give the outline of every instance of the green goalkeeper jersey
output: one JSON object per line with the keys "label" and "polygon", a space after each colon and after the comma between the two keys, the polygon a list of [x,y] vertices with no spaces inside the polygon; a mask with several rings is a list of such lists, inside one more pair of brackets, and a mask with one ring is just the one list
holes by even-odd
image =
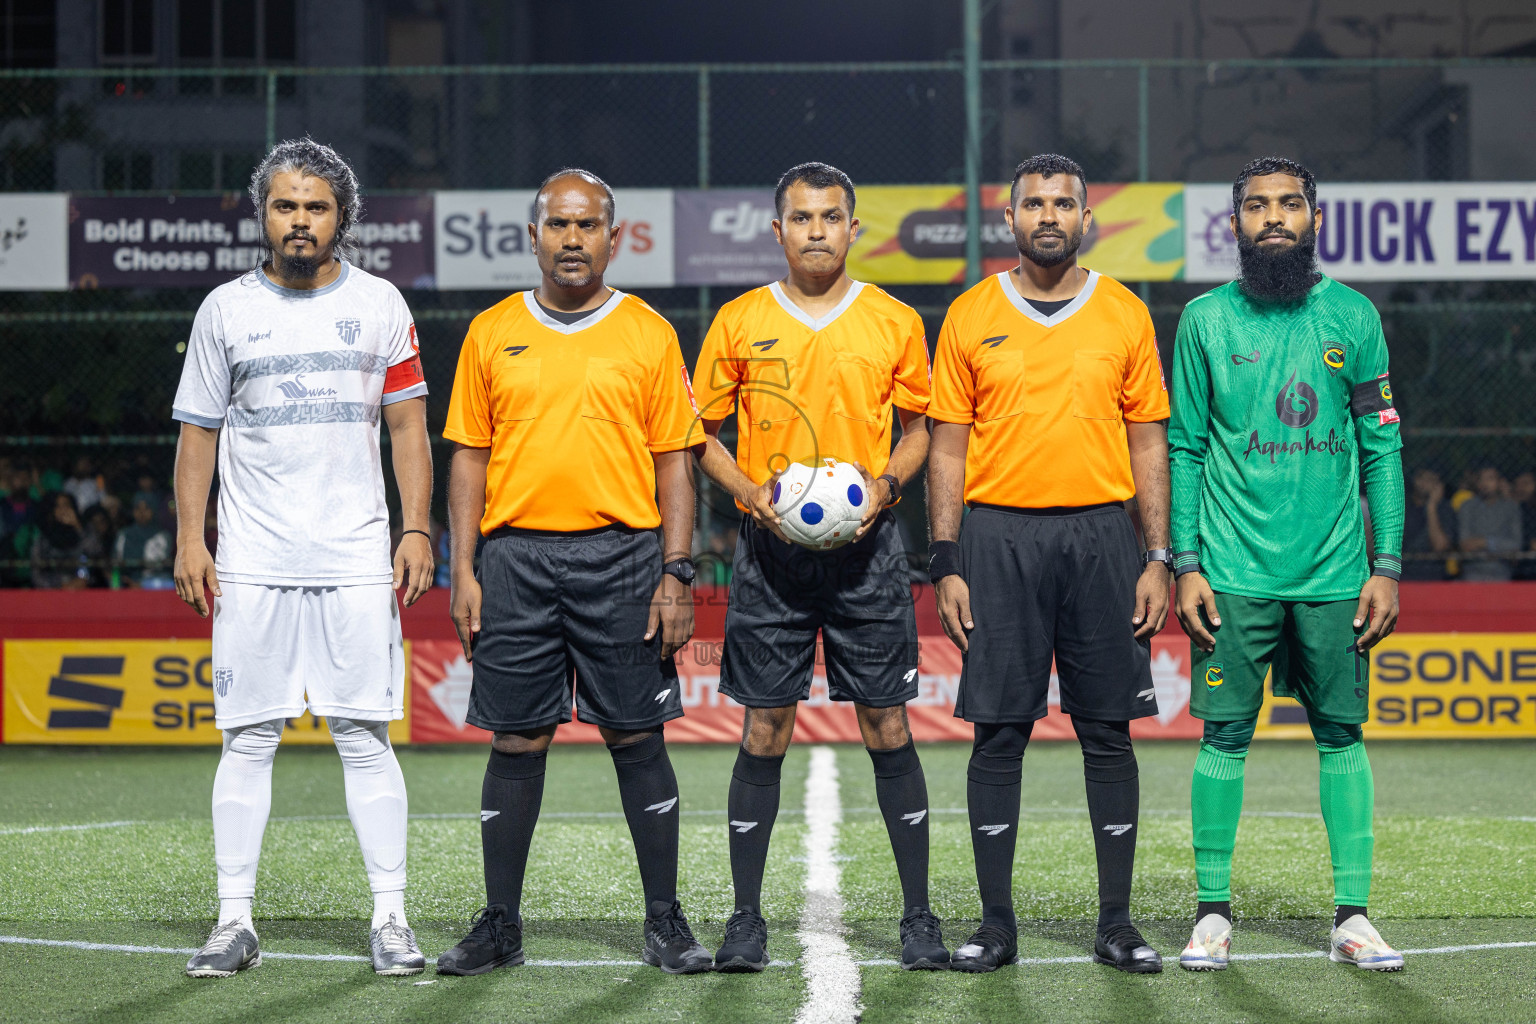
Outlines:
{"label": "green goalkeeper jersey", "polygon": [[[1398,414],[1393,404],[1386,346],[1379,315],[1368,298],[1324,276],[1298,304],[1254,301],[1233,281],[1188,303],[1178,328],[1173,361],[1172,412],[1169,436],[1172,483],[1172,535],[1177,573],[1200,569],[1216,591],[1263,598],[1326,601],[1355,597],[1370,573],[1399,577],[1404,496]],[[1375,552],[1374,567],[1367,562],[1361,488],[1363,479],[1371,515]]]}

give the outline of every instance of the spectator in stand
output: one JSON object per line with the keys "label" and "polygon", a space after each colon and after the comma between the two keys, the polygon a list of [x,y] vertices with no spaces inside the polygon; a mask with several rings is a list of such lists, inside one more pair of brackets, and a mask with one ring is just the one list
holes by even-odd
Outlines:
{"label": "spectator in stand", "polygon": [[167,572],[173,553],[172,535],[156,522],[156,513],[151,496],[141,494],[135,496],[133,507],[133,523],[122,530],[116,540],[115,559],[124,585],[142,587],[146,589],[168,589],[175,585]]}
{"label": "spectator in stand", "polygon": [[[35,535],[39,493],[36,488],[34,471],[22,462],[12,466],[5,478],[0,478],[3,496],[0,500],[0,560],[28,560]],[[0,586],[26,586],[29,578],[27,570],[0,566]]]}
{"label": "spectator in stand", "polygon": [[108,587],[111,583],[109,576],[115,545],[115,531],[110,514],[102,505],[98,504],[87,508],[84,514],[84,536],[80,552],[89,562],[89,586],[94,587]]}
{"label": "spectator in stand", "polygon": [[74,500],[68,493],[60,491],[47,493],[43,502],[44,512],[39,518],[31,550],[32,585],[37,588],[56,589],[81,589],[89,585],[89,571],[81,562],[84,534]]}
{"label": "spectator in stand", "polygon": [[1459,512],[1462,506],[1476,494],[1477,469],[1465,469],[1461,475],[1457,487],[1450,497],[1450,502],[1454,510]]}
{"label": "spectator in stand", "polygon": [[76,461],[73,474],[64,483],[62,489],[73,497],[78,509],[87,511],[100,503],[105,492],[103,482],[97,473],[93,460],[88,456],[81,456]]}
{"label": "spectator in stand", "polygon": [[1443,480],[1432,468],[1421,468],[1414,475],[1404,517],[1403,550],[1404,555],[1402,575],[1403,580],[1443,580],[1448,578],[1446,561],[1417,559],[1408,556],[1429,553],[1453,553],[1458,535],[1457,516],[1446,496]]}
{"label": "spectator in stand", "polygon": [[[1476,473],[1473,496],[1463,503],[1457,513],[1460,531],[1460,550],[1466,553],[1513,554],[1521,549],[1521,509],[1508,495],[1508,485],[1494,466],[1484,466]],[[1491,583],[1512,579],[1513,562],[1507,559],[1487,558],[1477,559],[1467,558],[1463,560],[1461,579]]]}
{"label": "spectator in stand", "polygon": [[[1536,473],[1528,470],[1518,475],[1513,482],[1512,497],[1519,505],[1521,512],[1522,535],[1527,553],[1536,554]],[[1529,558],[1516,564],[1516,578],[1527,580],[1536,579],[1536,560]]]}

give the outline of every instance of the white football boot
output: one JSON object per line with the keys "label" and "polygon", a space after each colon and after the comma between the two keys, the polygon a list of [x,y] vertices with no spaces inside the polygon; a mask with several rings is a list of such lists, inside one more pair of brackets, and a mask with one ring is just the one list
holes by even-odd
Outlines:
{"label": "white football boot", "polygon": [[1179,966],[1192,971],[1210,971],[1223,970],[1228,967],[1232,927],[1232,922],[1219,914],[1208,914],[1197,923],[1188,944],[1179,956]]}
{"label": "white football boot", "polygon": [[1402,954],[1388,945],[1364,915],[1356,914],[1347,919],[1343,923],[1332,929],[1330,937],[1330,960],[1339,963],[1352,964],[1365,970],[1394,971],[1403,970],[1404,962]]}
{"label": "white football boot", "polygon": [[189,977],[201,978],[210,977],[222,978],[229,977],[240,971],[259,966],[261,962],[258,940],[250,921],[245,918],[238,918],[216,927],[205,944],[187,964],[186,973]]}

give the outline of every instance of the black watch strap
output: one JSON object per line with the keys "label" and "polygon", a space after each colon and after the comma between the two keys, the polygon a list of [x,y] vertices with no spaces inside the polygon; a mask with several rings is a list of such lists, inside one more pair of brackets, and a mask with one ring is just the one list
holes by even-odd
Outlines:
{"label": "black watch strap", "polygon": [[1173,567],[1173,551],[1167,547],[1147,550],[1143,556],[1143,563],[1144,567],[1155,561],[1163,563],[1171,571]]}
{"label": "black watch strap", "polygon": [[664,564],[663,569],[664,574],[670,575],[689,586],[694,584],[696,577],[696,570],[693,561],[687,557],[680,557]]}
{"label": "black watch strap", "polygon": [[887,481],[891,496],[885,507],[889,507],[897,503],[901,500],[901,492],[902,490],[900,482],[893,474],[885,473],[876,478],[882,480]]}

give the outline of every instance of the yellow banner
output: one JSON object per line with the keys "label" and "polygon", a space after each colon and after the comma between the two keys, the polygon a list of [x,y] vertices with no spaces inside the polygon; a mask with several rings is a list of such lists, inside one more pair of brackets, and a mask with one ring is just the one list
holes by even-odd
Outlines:
{"label": "yellow banner", "polygon": [[[1536,633],[1412,633],[1391,635],[1372,650],[1370,684],[1370,719],[1364,730],[1368,738],[1469,739],[1492,737],[1536,737]],[[1304,710],[1296,701],[1268,695],[1256,734],[1259,738],[1310,739]]]}
{"label": "yellow banner", "polygon": [[[192,745],[221,743],[221,732],[214,727],[214,701],[210,642],[181,640],[7,640],[4,644],[4,742],[8,744],[165,744]],[[283,741],[298,743],[331,743],[324,721],[308,714],[290,721]],[[405,719],[389,723],[392,742],[409,742],[409,703]],[[410,663],[409,642],[404,657]]]}
{"label": "yellow banner", "polygon": [[[889,284],[961,283],[965,275],[965,196],[962,186],[868,186],[858,189],[856,213],[861,223],[860,236],[850,252],[848,272],[855,279]],[[1128,281],[1172,280],[1181,276],[1184,256],[1182,217],[1183,187],[1181,183],[1090,184],[1087,198],[1095,219],[1078,252],[1083,265],[1117,279]],[[1018,248],[1002,217],[1008,202],[1009,185],[991,185],[982,188],[982,244],[984,273],[996,273],[1018,265]]]}

